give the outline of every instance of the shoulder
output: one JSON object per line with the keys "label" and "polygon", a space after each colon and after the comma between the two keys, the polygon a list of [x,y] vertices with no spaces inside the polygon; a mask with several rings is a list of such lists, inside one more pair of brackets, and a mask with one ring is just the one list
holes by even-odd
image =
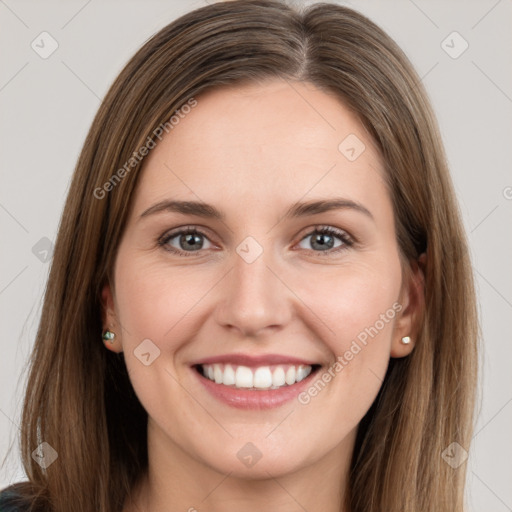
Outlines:
{"label": "shoulder", "polygon": [[29,509],[29,505],[22,495],[18,492],[17,488],[19,484],[15,484],[0,491],[0,512],[24,512]]}

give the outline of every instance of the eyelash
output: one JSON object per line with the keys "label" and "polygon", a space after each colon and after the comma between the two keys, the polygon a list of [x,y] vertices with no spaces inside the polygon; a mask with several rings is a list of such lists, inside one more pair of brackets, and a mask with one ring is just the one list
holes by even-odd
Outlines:
{"label": "eyelash", "polygon": [[[330,226],[318,225],[310,232],[305,235],[300,241],[301,242],[308,237],[317,234],[323,234],[339,238],[342,241],[342,245],[325,251],[315,251],[311,249],[307,249],[308,252],[316,253],[321,257],[328,257],[333,256],[340,252],[346,250],[355,244],[354,240],[344,231]],[[180,235],[187,234],[198,234],[207,238],[208,238],[205,233],[193,226],[189,226],[178,231],[163,234],[157,241],[158,245],[163,248],[163,249],[179,256],[186,256],[184,257],[195,256],[199,251],[183,251],[167,245],[170,240]]]}

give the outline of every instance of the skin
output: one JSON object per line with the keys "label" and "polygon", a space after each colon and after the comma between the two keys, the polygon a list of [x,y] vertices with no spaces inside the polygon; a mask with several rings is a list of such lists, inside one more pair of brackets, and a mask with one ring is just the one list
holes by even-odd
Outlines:
{"label": "skin", "polygon": [[[105,327],[111,326],[117,337],[110,350],[123,351],[133,387],[148,414],[149,473],[134,490],[134,501],[126,503],[125,511],[257,511],[271,504],[275,511],[321,510],[339,512],[358,425],[377,395],[391,357],[406,357],[413,348],[422,301],[422,272],[415,265],[411,274],[403,274],[395,232],[393,207],[379,154],[361,123],[337,98],[309,84],[272,80],[265,83],[227,87],[197,96],[198,104],[148,155],[115,263],[114,280],[103,289]],[[372,326],[398,302],[403,309],[363,347],[307,405],[295,400],[272,410],[238,410],[216,401],[201,385],[189,366],[196,359],[228,353],[292,355],[321,363],[325,373],[366,327]],[[372,217],[349,207],[294,219],[282,219],[288,207],[298,201],[336,197],[352,200],[368,209]],[[202,201],[214,205],[226,215],[224,221],[168,211],[140,218],[141,213],[163,199]],[[194,226],[204,233],[202,249],[188,249],[189,256],[175,255],[156,243],[170,229]],[[356,243],[328,256],[316,245],[314,231],[319,224],[344,230]],[[355,161],[349,161],[337,148],[349,134],[355,134],[367,147]],[[143,339],[150,339],[160,349],[160,356],[146,367],[133,353]],[[255,239],[264,252],[250,265],[235,250],[248,235]],[[252,468],[242,464],[236,454],[248,442],[252,442],[263,456]],[[168,241],[168,246],[187,251],[179,235]],[[414,340],[407,346],[399,340],[406,335]],[[334,250],[343,242],[334,234]]]}

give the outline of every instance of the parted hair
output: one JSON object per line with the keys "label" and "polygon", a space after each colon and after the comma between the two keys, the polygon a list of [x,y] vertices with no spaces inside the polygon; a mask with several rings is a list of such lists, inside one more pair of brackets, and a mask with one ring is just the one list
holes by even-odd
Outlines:
{"label": "parted hair", "polygon": [[[101,287],[112,278],[115,258],[144,161],[136,162],[117,185],[100,199],[96,193],[178,108],[208,89],[271,79],[308,82],[335,96],[355,112],[380,151],[394,208],[397,239],[403,261],[412,262],[425,252],[425,310],[412,354],[391,360],[380,392],[359,426],[351,465],[345,512],[463,512],[465,465],[453,470],[440,455],[454,441],[468,450],[474,423],[478,330],[473,277],[465,235],[436,120],[420,79],[405,54],[386,33],[365,16],[352,9],[329,2],[300,6],[276,0],[236,0],[208,5],[185,14],[160,30],[137,51],[113,82],[94,119],[75,168],[59,227],[40,321],[30,361],[22,415],[20,448],[27,479],[14,487],[33,510],[56,512],[120,512],[139,478],[147,469],[147,414],[134,393],[122,355],[105,350],[102,340]],[[30,455],[41,442],[47,442],[59,453],[56,462],[44,470]]]}

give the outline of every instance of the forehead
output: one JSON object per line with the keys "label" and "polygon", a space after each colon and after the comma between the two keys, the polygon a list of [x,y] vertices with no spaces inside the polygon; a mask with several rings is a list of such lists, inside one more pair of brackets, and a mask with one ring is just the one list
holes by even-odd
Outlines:
{"label": "forehead", "polygon": [[261,84],[249,84],[218,88],[196,96],[197,105],[181,116],[179,122],[147,156],[136,197],[136,208],[147,206],[148,202],[169,197],[217,202],[250,201],[255,207],[259,202],[270,201],[277,206],[286,198],[288,204],[306,195],[328,197],[346,193],[358,196],[354,199],[371,201],[378,195],[387,193],[380,156],[372,140],[356,116],[338,98],[308,83],[276,80]]}

